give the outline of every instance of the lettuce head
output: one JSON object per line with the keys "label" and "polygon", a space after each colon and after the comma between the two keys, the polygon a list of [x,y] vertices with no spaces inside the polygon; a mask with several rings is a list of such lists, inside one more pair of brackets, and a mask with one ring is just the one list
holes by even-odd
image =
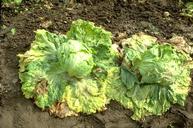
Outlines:
{"label": "lettuce head", "polygon": [[178,104],[183,106],[184,104],[190,88],[190,81],[191,83],[190,72],[193,65],[191,57],[186,53],[175,46],[167,43],[159,42],[154,37],[146,35],[141,33],[142,34],[137,34],[123,41],[123,61],[121,67],[121,69],[115,68],[109,74],[109,79],[114,77],[115,81],[111,83],[111,87],[109,87],[108,94],[111,98],[119,102],[124,106],[132,110],[133,114],[132,118],[135,120],[143,119],[145,116],[152,115],[160,115],[167,111],[171,106],[173,104]]}
{"label": "lettuce head", "polygon": [[33,98],[36,105],[44,110],[47,109],[53,114],[57,116],[62,117],[76,115],[80,112],[88,114],[94,113],[97,111],[101,111],[105,109],[105,105],[109,102],[109,98],[106,95],[106,91],[108,71],[109,68],[114,65],[114,59],[116,58],[116,54],[112,47],[111,37],[111,33],[105,30],[100,27],[97,27],[91,22],[81,20],[73,21],[71,28],[67,33],[67,35],[57,35],[53,33],[49,32],[45,30],[37,30],[36,33],[35,39],[31,45],[31,49],[23,54],[19,54],[19,77],[21,81],[22,85],[22,91],[26,98]]}

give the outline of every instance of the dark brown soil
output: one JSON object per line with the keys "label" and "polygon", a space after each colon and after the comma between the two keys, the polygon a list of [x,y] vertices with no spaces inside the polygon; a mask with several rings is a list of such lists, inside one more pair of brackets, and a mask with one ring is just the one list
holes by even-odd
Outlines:
{"label": "dark brown soil", "polygon": [[[112,102],[106,111],[88,116],[84,115],[77,117],[70,117],[62,119],[51,117],[47,112],[43,112],[32,103],[34,102],[24,98],[20,89],[21,86],[18,77],[18,59],[16,55],[29,49],[30,44],[34,39],[34,31],[40,28],[43,28],[56,33],[65,33],[69,28],[72,21],[76,19],[80,18],[92,21],[98,25],[102,25],[106,29],[112,32],[115,36],[125,32],[127,36],[140,32],[144,32],[157,37],[162,40],[170,38],[175,34],[180,36],[184,36],[187,42],[193,42],[193,27],[192,20],[179,15],[180,8],[170,0],[165,4],[166,0],[156,0],[150,0],[145,3],[139,3],[131,1],[127,3],[121,2],[121,0],[114,1],[108,0],[101,0],[86,2],[86,0],[79,1],[82,2],[68,8],[66,8],[62,2],[58,2],[58,0],[50,0],[50,2],[45,2],[38,4],[31,2],[25,2],[17,9],[18,13],[12,8],[3,7],[1,16],[3,21],[1,24],[8,27],[0,30],[0,128],[193,128],[193,92],[191,91],[187,99],[185,107],[174,106],[166,113],[162,116],[152,116],[148,117],[143,121],[137,122],[130,119],[132,112],[121,107],[118,103]],[[10,32],[11,28],[16,28],[16,34],[12,35]]]}

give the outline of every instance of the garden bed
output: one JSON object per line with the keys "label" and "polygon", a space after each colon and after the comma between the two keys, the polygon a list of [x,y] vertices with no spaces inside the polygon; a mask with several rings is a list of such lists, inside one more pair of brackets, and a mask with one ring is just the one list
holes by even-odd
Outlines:
{"label": "garden bed", "polygon": [[[25,99],[21,91],[21,85],[18,76],[18,61],[17,54],[27,51],[35,37],[34,31],[40,28],[43,28],[51,32],[65,34],[69,28],[72,21],[80,18],[86,20],[92,21],[99,25],[103,26],[107,30],[112,32],[114,37],[114,43],[117,43],[120,39],[128,37],[135,33],[142,32],[155,36],[160,40],[165,40],[170,38],[174,35],[183,36],[187,43],[193,42],[193,28],[192,19],[180,15],[181,8],[176,4],[171,1],[167,3],[161,2],[155,2],[151,0],[145,3],[131,2],[126,3],[118,1],[100,0],[93,2],[82,2],[66,7],[63,2],[58,2],[58,0],[51,0],[48,2],[46,1],[41,3],[29,2],[24,2],[17,8],[2,7],[2,21],[1,25],[6,27],[0,31],[0,127],[5,128],[84,128],[153,128],[193,128],[193,92],[190,91],[186,101],[185,107],[182,107],[175,105],[167,112],[161,116],[150,116],[141,121],[134,121],[131,119],[132,111],[124,109],[122,106],[115,102],[113,102],[107,106],[107,110],[103,112],[90,115],[86,115],[82,114],[78,117],[69,117],[61,119],[50,116],[48,112],[43,112],[33,104],[33,101]],[[15,34],[9,31],[13,29],[16,30]]]}

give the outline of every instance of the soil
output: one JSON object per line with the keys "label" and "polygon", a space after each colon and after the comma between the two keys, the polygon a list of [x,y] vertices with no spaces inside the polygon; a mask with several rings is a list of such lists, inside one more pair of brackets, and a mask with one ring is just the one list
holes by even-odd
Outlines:
{"label": "soil", "polygon": [[[155,36],[162,40],[168,39],[175,35],[183,36],[188,43],[193,42],[193,28],[192,19],[180,16],[180,8],[177,3],[171,0],[149,0],[145,3],[137,2],[133,0],[126,2],[119,0],[98,0],[96,1],[92,0],[85,2],[87,0],[82,0],[75,4],[66,7],[62,0],[51,0],[38,3],[26,1],[16,8],[5,7],[1,8],[1,15],[2,19],[1,24],[6,26],[6,28],[0,30],[0,128],[193,128],[193,92],[190,91],[186,101],[186,105],[182,107],[175,105],[167,112],[161,116],[150,116],[141,121],[134,121],[129,117],[133,114],[130,110],[126,110],[114,101],[108,106],[106,111],[100,113],[89,115],[82,114],[78,117],[70,117],[62,119],[56,118],[41,110],[33,104],[33,101],[25,99],[20,89],[21,85],[18,76],[18,61],[17,54],[22,53],[28,50],[32,41],[34,40],[34,31],[38,29],[43,28],[49,31],[57,33],[65,33],[69,28],[72,21],[80,18],[83,19],[92,21],[108,30],[112,32],[115,37],[119,37],[123,32],[128,37],[135,33],[142,32]],[[14,35],[9,31],[13,28],[17,31]]]}

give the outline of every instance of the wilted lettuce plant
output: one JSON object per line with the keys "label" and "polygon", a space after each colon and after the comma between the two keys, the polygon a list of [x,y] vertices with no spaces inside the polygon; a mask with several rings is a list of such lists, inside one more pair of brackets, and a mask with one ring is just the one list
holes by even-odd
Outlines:
{"label": "wilted lettuce plant", "polygon": [[[191,57],[186,53],[173,45],[166,43],[160,43],[153,37],[143,34],[137,34],[123,41],[123,61],[121,67],[121,71],[117,68],[112,69],[112,72],[109,77],[114,78],[114,80],[108,90],[108,95],[113,99],[119,102],[127,108],[131,109],[134,113],[132,117],[135,120],[143,119],[145,116],[152,115],[160,115],[167,111],[171,106],[173,104],[178,104],[183,106],[185,102],[186,97],[190,88],[190,81],[191,83],[190,72],[193,65]],[[123,81],[123,85],[121,82],[118,81]]]}
{"label": "wilted lettuce plant", "polygon": [[70,31],[68,31],[66,36],[64,35],[57,35],[44,30],[37,30],[35,40],[32,44],[30,50],[23,54],[19,54],[20,59],[19,64],[20,68],[19,72],[19,76],[22,83],[22,91],[26,98],[34,98],[36,105],[43,109],[49,109],[51,113],[53,113],[59,117],[63,117],[72,115],[76,115],[80,112],[88,114],[94,113],[101,110],[105,109],[105,105],[110,101],[106,96],[106,87],[108,83],[107,79],[108,71],[109,67],[115,65],[114,60],[115,54],[112,48],[111,33],[106,31],[99,27],[95,27],[93,23],[81,20],[73,21]]}
{"label": "wilted lettuce plant", "polygon": [[[132,37],[122,41],[123,48],[119,54],[114,48],[111,41],[111,33],[99,27],[94,26],[94,23],[81,20],[78,20],[73,22],[70,29],[66,35],[57,35],[44,30],[37,30],[35,40],[32,44],[30,50],[23,54],[19,54],[20,59],[19,64],[19,75],[22,85],[22,91],[26,98],[33,98],[37,106],[38,106],[44,110],[47,109],[54,115],[61,117],[76,115],[80,112],[88,114],[94,113],[105,109],[105,105],[112,99],[118,101],[125,107],[131,109],[134,113],[132,117],[135,120],[139,120],[149,115],[160,115],[167,111],[173,104],[178,104],[183,106],[190,87],[190,71],[193,65],[191,57],[185,52],[187,49],[185,44],[178,44],[174,45],[162,42],[158,42],[156,38],[143,34],[137,34],[132,36]],[[120,65],[117,64],[117,60],[122,60]]]}

